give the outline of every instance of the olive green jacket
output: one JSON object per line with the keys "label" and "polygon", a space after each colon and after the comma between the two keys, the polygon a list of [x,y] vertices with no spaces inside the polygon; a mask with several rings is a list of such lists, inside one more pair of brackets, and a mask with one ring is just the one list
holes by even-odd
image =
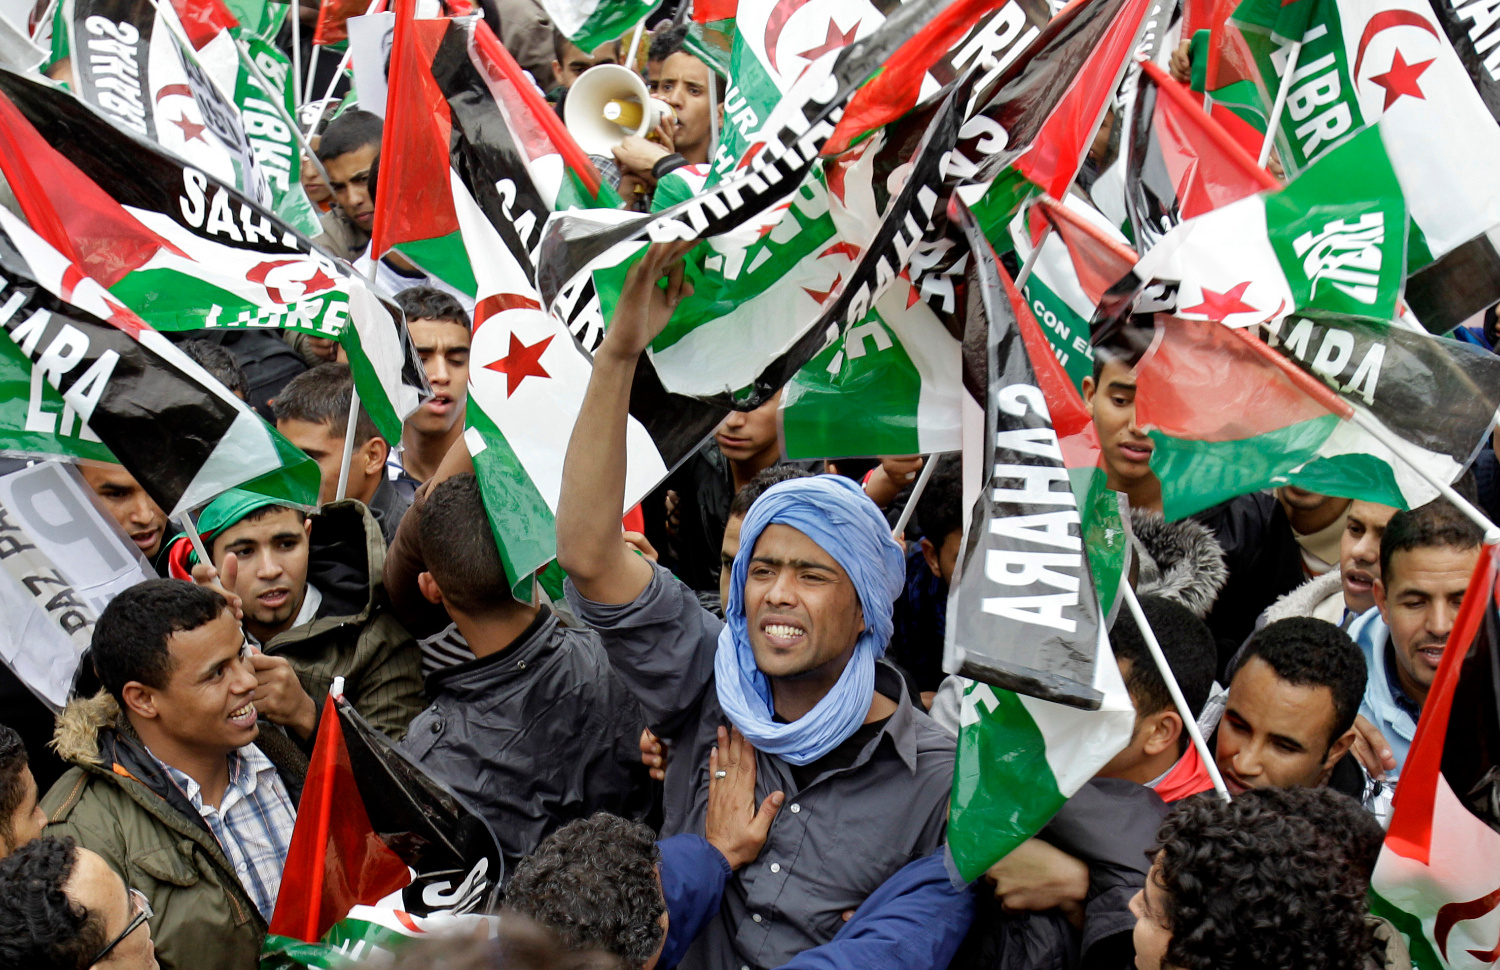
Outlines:
{"label": "olive green jacket", "polygon": [[325,505],[314,517],[309,542],[308,579],[323,595],[315,618],[277,635],[261,646],[265,654],[286,657],[320,712],[335,676],[345,677],[344,696],[371,725],[396,741],[404,737],[408,723],[425,708],[420,649],[411,635],[391,613],[382,583],[386,545],[378,522],[362,503],[349,499]]}
{"label": "olive green jacket", "polygon": [[[244,889],[223,849],[183,794],[170,781],[124,720],[114,699],[102,691],[93,698],[72,700],[60,717],[53,747],[72,766],[43,798],[48,835],[67,836],[102,856],[129,885],[145,894],[155,912],[149,924],[162,970],[255,970],[267,924]],[[308,762],[283,733],[263,723],[257,746],[273,761],[294,802],[299,798]]]}

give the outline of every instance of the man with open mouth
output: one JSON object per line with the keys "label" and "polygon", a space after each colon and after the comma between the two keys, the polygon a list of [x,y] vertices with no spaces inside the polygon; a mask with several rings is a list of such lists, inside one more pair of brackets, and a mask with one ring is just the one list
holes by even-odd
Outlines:
{"label": "man with open mouth", "polygon": [[558,562],[569,573],[568,602],[577,618],[598,630],[615,669],[641,702],[650,729],[674,749],[665,771],[663,835],[701,830],[709,795],[708,755],[727,721],[757,749],[756,804],[782,793],[785,801],[760,856],[729,877],[720,909],[681,962],[682,967],[778,966],[805,950],[829,941],[857,906],[908,862],[942,846],[953,773],[954,741],[908,695],[898,671],[881,660],[892,631],[892,603],[904,586],[904,558],[879,510],[853,481],[829,475],[794,478],[770,487],[751,505],[740,525],[723,622],[702,608],[692,590],[662,567],[632,553],[621,539],[619,517],[624,501],[626,417],[636,362],[681,297],[681,257],[690,244],[657,244],[632,268],[593,370],[568,449],[557,516]]}
{"label": "man with open mouth", "polygon": [[94,697],[72,699],[58,721],[55,748],[72,766],[42,800],[49,836],[68,836],[99,855],[143,897],[134,909],[150,916],[151,930],[117,944],[134,953],[153,940],[162,966],[230,970],[254,966],[277,900],[308,760],[281,729],[259,718],[267,714],[256,701],[260,675],[240,625],[228,601],[216,590],[175,579],[154,579],[119,593],[100,614],[91,639],[92,660],[104,687]]}
{"label": "man with open mouth", "polygon": [[399,741],[412,718],[423,709],[420,652],[410,633],[390,614],[382,587],[386,541],[372,513],[357,500],[324,504],[312,517],[281,500],[233,488],[205,507],[196,525],[212,560],[212,570],[198,569],[186,536],[176,539],[170,558],[173,575],[221,585],[241,600],[244,628],[265,659],[285,659],[311,704],[298,702],[294,683],[281,684],[275,694],[285,702],[289,726],[300,738],[311,739],[320,707],[335,677],[345,677],[344,696],[371,725]]}
{"label": "man with open mouth", "polygon": [[1480,551],[1483,536],[1477,526],[1445,499],[1438,499],[1418,509],[1398,511],[1389,520],[1380,543],[1379,570],[1372,587],[1375,607],[1350,626],[1350,633],[1363,650],[1370,671],[1360,713],[1379,733],[1372,740],[1375,746],[1383,746],[1395,768],[1385,773],[1392,786],[1398,777]]}

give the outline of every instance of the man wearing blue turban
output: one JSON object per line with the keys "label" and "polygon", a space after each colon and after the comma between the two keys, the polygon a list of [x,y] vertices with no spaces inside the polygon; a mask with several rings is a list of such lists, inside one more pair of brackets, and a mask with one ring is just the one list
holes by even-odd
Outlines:
{"label": "man wearing blue turban", "polygon": [[767,489],[726,533],[740,541],[730,574],[724,622],[702,609],[693,592],[663,568],[631,552],[620,538],[630,391],[638,356],[665,325],[685,289],[680,257],[691,244],[653,245],[631,271],[605,339],[597,351],[591,381],[569,446],[557,516],[559,562],[569,574],[568,601],[577,616],[600,633],[613,665],[642,703],[651,729],[671,746],[662,835],[702,831],[710,777],[709,756],[721,725],[737,728],[757,749],[756,795],[771,830],[760,856],[729,879],[720,911],[680,965],[695,968],[777,967],[799,952],[830,941],[850,911],[908,862],[931,853],[943,844],[955,741],[910,701],[898,671],[881,660],[892,631],[891,610],[905,577],[903,556],[875,504],[850,480],[825,475],[784,481]]}

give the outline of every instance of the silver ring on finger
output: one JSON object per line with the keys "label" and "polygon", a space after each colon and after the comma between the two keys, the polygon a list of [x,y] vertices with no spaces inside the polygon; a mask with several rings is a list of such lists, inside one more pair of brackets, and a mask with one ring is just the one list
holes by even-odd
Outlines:
{"label": "silver ring on finger", "polygon": [[727,771],[721,769],[714,772],[714,779],[724,779],[727,775]]}

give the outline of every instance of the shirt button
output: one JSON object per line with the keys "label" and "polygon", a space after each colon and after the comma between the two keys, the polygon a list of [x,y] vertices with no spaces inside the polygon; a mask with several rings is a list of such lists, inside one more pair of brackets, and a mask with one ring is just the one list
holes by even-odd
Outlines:
{"label": "shirt button", "polygon": [[770,866],[770,871],[773,873],[779,873],[781,869],[780,865],[776,863],[772,863]]}
{"label": "shirt button", "polygon": [[795,803],[790,806],[790,811],[794,814],[800,813],[800,804]]}
{"label": "shirt button", "polygon": [[443,726],[441,720],[435,720],[431,725],[431,732],[434,734],[440,734]]}
{"label": "shirt button", "polygon": [[525,670],[527,666],[526,661],[520,661],[517,666],[519,670]]}

